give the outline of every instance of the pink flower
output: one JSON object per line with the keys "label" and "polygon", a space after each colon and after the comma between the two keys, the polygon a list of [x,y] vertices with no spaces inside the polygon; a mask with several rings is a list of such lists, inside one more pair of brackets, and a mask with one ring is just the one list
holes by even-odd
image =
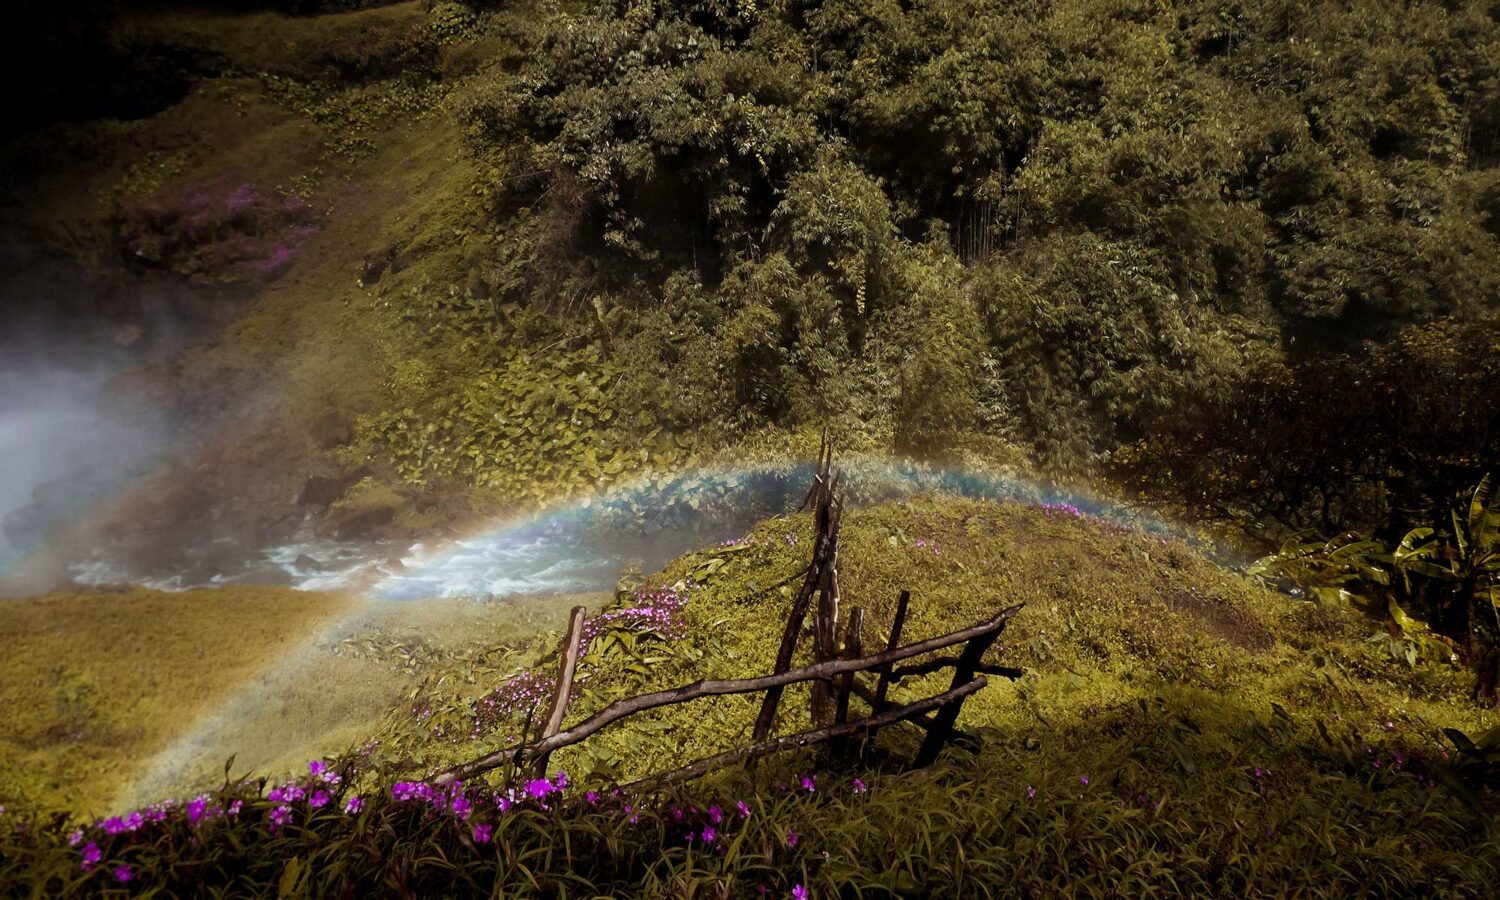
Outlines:
{"label": "pink flower", "polygon": [[123,864],[114,869],[113,873],[115,880],[120,883],[126,883],[132,880],[133,874],[130,866]]}
{"label": "pink flower", "polygon": [[332,798],[328,791],[320,790],[311,795],[308,801],[310,807],[315,808],[320,808],[331,802]]}
{"label": "pink flower", "polygon": [[705,826],[702,831],[702,840],[707,843],[713,843],[716,839],[717,834],[716,829],[711,826]]}
{"label": "pink flower", "polygon": [[792,896],[795,900],[808,900],[809,894],[808,890],[803,885],[799,884],[793,887]]}
{"label": "pink flower", "polygon": [[814,792],[815,790],[814,778],[805,776],[801,778],[801,786],[809,792]]}
{"label": "pink flower", "polygon": [[599,796],[596,792],[591,790],[586,793],[585,798],[588,803],[592,805],[598,803]]}
{"label": "pink flower", "polygon": [[799,841],[799,836],[794,832],[788,829],[786,839],[786,845],[790,848],[796,847]]}
{"label": "pink flower", "polygon": [[91,870],[102,859],[102,852],[97,844],[91,841],[85,845],[81,851],[81,857],[80,868],[86,872]]}
{"label": "pink flower", "polygon": [[551,782],[545,779],[537,779],[526,782],[525,791],[534,798],[539,800],[544,798],[553,791],[553,786]]}
{"label": "pink flower", "polygon": [[285,805],[281,805],[272,810],[270,817],[273,831],[278,827],[286,825],[291,821],[292,815],[290,808]]}
{"label": "pink flower", "polygon": [[867,791],[867,785],[861,779],[857,777],[853,779],[852,788],[853,792],[857,794],[863,793]]}
{"label": "pink flower", "polygon": [[723,822],[723,814],[720,808],[715,805],[711,805],[708,810],[710,821],[717,825]]}
{"label": "pink flower", "polygon": [[473,831],[473,839],[475,843],[482,844],[488,843],[491,839],[493,830],[493,826],[488,824],[479,824],[474,826]]}
{"label": "pink flower", "polygon": [[1084,775],[1080,777],[1080,784],[1084,786],[1088,786],[1090,782],[1088,776]]}
{"label": "pink flower", "polygon": [[1033,786],[1027,786],[1026,791],[1026,796],[1029,798],[1035,798],[1037,791]]}
{"label": "pink flower", "polygon": [[351,815],[359,813],[363,809],[364,802],[361,796],[356,795],[348,799],[344,806],[344,812]]}
{"label": "pink flower", "polygon": [[746,803],[742,800],[736,803],[737,810],[742,818],[747,819],[750,817],[751,813],[750,809]]}

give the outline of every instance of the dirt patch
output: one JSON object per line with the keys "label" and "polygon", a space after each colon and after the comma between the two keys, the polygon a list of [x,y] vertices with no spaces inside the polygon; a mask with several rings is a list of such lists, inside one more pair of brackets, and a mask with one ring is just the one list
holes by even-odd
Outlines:
{"label": "dirt patch", "polygon": [[1163,598],[1172,609],[1191,616],[1201,622],[1211,634],[1244,649],[1264,652],[1274,646],[1275,640],[1271,633],[1259,622],[1221,597],[1192,588],[1173,588],[1163,593]]}

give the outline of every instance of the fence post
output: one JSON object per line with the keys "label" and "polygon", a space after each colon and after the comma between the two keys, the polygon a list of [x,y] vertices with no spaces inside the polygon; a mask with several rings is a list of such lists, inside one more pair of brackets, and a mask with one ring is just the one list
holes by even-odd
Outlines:
{"label": "fence post", "polygon": [[[863,657],[863,630],[864,608],[854,606],[850,611],[844,639],[844,658],[853,660]],[[851,695],[857,673],[851,671],[840,678],[836,699],[834,717],[835,724],[845,724],[848,720]],[[841,738],[836,741],[833,748],[835,756],[843,757],[848,755],[848,738]]]}
{"label": "fence post", "polygon": [[[836,658],[839,605],[839,589],[837,567],[838,548],[836,531],[830,543],[830,549],[820,584],[818,610],[814,622],[814,662],[823,662]],[[828,725],[834,718],[836,701],[834,687],[826,682],[815,682],[810,686],[811,720],[817,726]]]}
{"label": "fence post", "polygon": [[[911,597],[910,590],[902,590],[899,595],[898,602],[885,650],[889,652],[899,647]],[[878,674],[876,689],[871,700],[872,715],[879,715],[887,706],[887,699],[890,683],[890,677],[894,664],[888,662],[875,670]],[[862,753],[867,754],[873,749],[877,728],[871,727],[866,733]]]}
{"label": "fence post", "polygon": [[[920,748],[915,763],[918,768],[929,766],[936,761],[943,747],[952,735],[964,698],[960,697],[940,707],[933,719],[927,735]],[[1003,627],[1003,623],[989,632],[972,638],[966,645],[955,666],[953,684],[955,688],[973,679],[985,653],[998,638]]]}
{"label": "fence post", "polygon": [[[789,670],[802,624],[805,619],[814,594],[823,580],[829,559],[836,547],[841,519],[842,505],[837,502],[831,491],[822,496],[815,512],[816,527],[814,551],[803,586],[794,600],[778,651],[773,674],[778,674]],[[764,741],[770,733],[784,688],[777,687],[766,691],[753,732],[753,740],[758,743]]]}
{"label": "fence post", "polygon": [[[563,642],[559,673],[551,708],[539,741],[556,735],[561,727],[569,700],[581,648],[581,642],[586,615],[585,606],[574,606],[571,611],[568,629]],[[535,760],[534,769],[536,778],[545,778],[550,754],[542,754]]]}

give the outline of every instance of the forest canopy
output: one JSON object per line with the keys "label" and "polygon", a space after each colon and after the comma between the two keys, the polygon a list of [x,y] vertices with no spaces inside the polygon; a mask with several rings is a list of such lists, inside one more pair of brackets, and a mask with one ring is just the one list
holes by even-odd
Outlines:
{"label": "forest canopy", "polygon": [[[989,425],[1057,469],[1087,471],[1184,398],[1225,395],[1247,363],[1300,353],[1359,352],[1363,341],[1388,341],[1407,325],[1495,309],[1500,291],[1500,3],[1075,0],[1068,2],[596,2],[519,25],[527,52],[466,93],[462,107],[475,151],[492,162],[495,214],[527,223],[528,247],[485,274],[507,297],[597,321],[643,376],[631,389],[648,392],[685,365],[699,388],[660,397],[674,427],[713,427],[853,418],[848,427],[890,429],[899,447],[935,447],[952,433]],[[902,402],[917,380],[945,385],[938,406]]]}

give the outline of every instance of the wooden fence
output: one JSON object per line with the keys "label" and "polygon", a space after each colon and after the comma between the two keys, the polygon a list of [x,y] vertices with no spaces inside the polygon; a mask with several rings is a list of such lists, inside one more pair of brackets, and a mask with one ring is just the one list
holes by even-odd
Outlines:
{"label": "wooden fence", "polygon": [[[534,740],[480,757],[439,775],[439,783],[465,780],[508,764],[530,765],[539,776],[544,775],[552,752],[580,742],[616,722],[645,711],[713,696],[764,693],[750,744],[650,777],[637,784],[660,784],[693,778],[722,767],[786,750],[831,742],[837,755],[871,749],[878,729],[905,721],[927,732],[914,761],[918,767],[930,765],[956,733],[955,725],[965,699],[988,684],[986,674],[1018,679],[1021,670],[985,663],[984,656],[1023,604],[1002,609],[990,618],[956,631],[903,646],[900,642],[911,598],[910,591],[902,591],[883,651],[864,654],[864,609],[851,608],[844,624],[842,647],[838,639],[839,612],[838,545],[844,505],[840,474],[832,470],[832,448],[825,433],[816,474],[803,506],[813,508],[815,523],[813,555],[791,608],[771,674],[734,680],[701,680],[687,685],[619,700],[569,728],[562,728],[579,658],[587,651],[582,644],[585,608],[574,607],[561,649],[561,662],[550,709],[540,734]],[[774,738],[770,736],[786,686],[800,683],[810,683],[812,729]],[[954,670],[949,688],[939,693],[899,705],[889,701],[890,687],[905,679],[949,670]],[[790,665],[803,625],[817,598],[812,630],[814,664],[794,669]],[[850,719],[851,698],[857,697],[869,706],[869,714]],[[940,656],[899,666],[895,664],[963,645],[957,655]],[[859,682],[859,674],[875,675],[874,687]]]}

